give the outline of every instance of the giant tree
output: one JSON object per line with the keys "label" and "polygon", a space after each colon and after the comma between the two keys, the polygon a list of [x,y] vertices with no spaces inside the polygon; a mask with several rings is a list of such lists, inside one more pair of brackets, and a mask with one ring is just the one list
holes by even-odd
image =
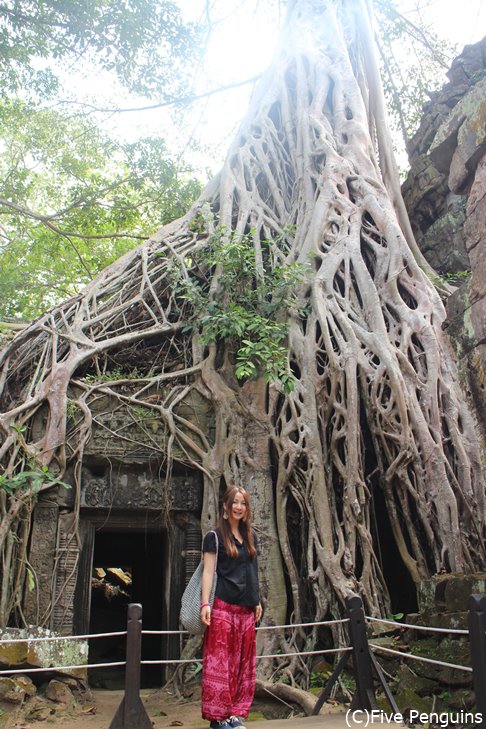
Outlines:
{"label": "giant tree", "polygon": [[[160,457],[169,476],[175,454],[204,475],[203,529],[215,519],[221,484],[233,481],[249,485],[262,545],[262,566],[267,620],[336,615],[343,597],[355,590],[363,596],[367,610],[376,615],[389,609],[389,591],[383,553],[393,548],[414,584],[438,571],[471,571],[484,559],[484,494],[475,429],[457,382],[451,351],[441,327],[445,314],[432,274],[414,243],[398,187],[372,39],[371,10],[365,0],[300,0],[291,2],[274,61],[261,80],[222,168],[187,215],[161,229],[153,238],[106,269],[76,297],[47,312],[16,338],[2,354],[2,457],[11,478],[4,481],[0,534],[4,563],[15,561],[26,538],[25,522],[33,504],[32,477],[15,482],[15,473],[37,464],[46,488],[72,464],[76,490],[86,441],[90,437],[92,401],[102,392],[122,404],[146,408],[167,428],[167,448]],[[205,402],[214,424],[214,437],[186,420],[179,405],[195,391]],[[120,372],[120,350],[137,352],[137,375]],[[42,410],[45,424],[41,432],[30,426]],[[79,416],[66,422],[68,396]],[[15,606],[14,588],[4,605]]]}

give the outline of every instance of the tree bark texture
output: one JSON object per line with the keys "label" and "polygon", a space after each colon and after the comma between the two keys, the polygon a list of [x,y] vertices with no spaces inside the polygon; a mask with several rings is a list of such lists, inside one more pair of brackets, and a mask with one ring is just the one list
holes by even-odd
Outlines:
{"label": "tree bark texture", "polygon": [[[91,405],[101,393],[151,410],[165,425],[170,435],[166,452],[160,455],[169,474],[176,444],[187,464],[203,472],[205,487],[202,528],[215,523],[221,482],[247,485],[254,503],[255,521],[262,545],[261,568],[267,623],[339,615],[342,599],[353,591],[362,595],[368,613],[382,615],[391,605],[380,550],[386,549],[376,517],[377,498],[384,505],[398,553],[415,584],[438,571],[475,571],[484,561],[484,489],[475,427],[458,385],[451,350],[441,327],[446,314],[428,269],[414,243],[402,203],[384,116],[382,94],[371,44],[371,20],[365,0],[297,0],[292,3],[274,62],[261,80],[222,169],[187,216],[160,230],[152,239],[101,273],[80,295],[51,310],[18,335],[2,356],[2,459],[12,472],[30,458],[64,473],[67,462],[80,463],[90,430]],[[188,279],[195,275],[192,257],[211,240],[211,226],[251,237],[258,269],[299,261],[310,266],[304,282],[298,287],[299,305],[289,318],[288,361],[297,381],[292,393],[262,379],[238,383],[225,343],[202,345],[197,335],[183,331],[189,311],[172,287],[170,268],[175,262]],[[98,383],[86,379],[85,374],[107,366],[114,352],[135,351],[153,341],[153,357],[139,378]],[[216,422],[214,439],[182,419],[177,406],[194,389],[205,398]],[[18,498],[2,496],[4,536],[19,523]],[[74,388],[81,417],[76,428],[66,431],[68,387]],[[42,407],[49,412],[44,432],[33,441],[29,424]],[[202,210],[207,217],[204,229],[193,224]],[[218,272],[214,270],[211,286],[218,287]]]}

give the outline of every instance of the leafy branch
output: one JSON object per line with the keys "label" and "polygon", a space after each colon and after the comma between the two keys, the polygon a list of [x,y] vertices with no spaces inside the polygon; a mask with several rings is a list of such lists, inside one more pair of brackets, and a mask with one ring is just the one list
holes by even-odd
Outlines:
{"label": "leafy branch", "polygon": [[[174,262],[171,269],[174,291],[178,299],[189,304],[190,311],[184,331],[197,330],[201,343],[208,344],[223,341],[230,343],[230,351],[235,349],[235,375],[239,381],[261,376],[268,382],[280,381],[285,392],[291,392],[295,385],[295,378],[289,367],[287,342],[289,313],[297,309],[296,286],[301,282],[307,267],[296,263],[272,265],[271,252],[274,241],[260,241],[261,261],[257,260],[253,238],[255,231],[240,235],[221,227],[209,237],[207,246],[199,250],[189,261],[190,267],[185,271]],[[287,238],[294,232],[287,228],[282,235]]]}
{"label": "leafy branch", "polygon": [[28,492],[31,494],[36,494],[45,487],[60,485],[67,489],[71,488],[71,485],[61,480],[45,466],[38,470],[30,470],[22,471],[14,475],[0,475],[0,489],[11,495],[17,494],[19,492]]}

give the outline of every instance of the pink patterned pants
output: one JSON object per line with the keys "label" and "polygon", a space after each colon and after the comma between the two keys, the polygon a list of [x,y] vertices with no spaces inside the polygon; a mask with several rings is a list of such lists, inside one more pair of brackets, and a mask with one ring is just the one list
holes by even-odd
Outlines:
{"label": "pink patterned pants", "polygon": [[229,604],[215,597],[211,618],[211,622],[205,633],[203,647],[202,696],[201,714],[204,719],[211,721],[224,720],[233,715],[247,718],[254,696],[256,677],[256,641],[254,608]]}

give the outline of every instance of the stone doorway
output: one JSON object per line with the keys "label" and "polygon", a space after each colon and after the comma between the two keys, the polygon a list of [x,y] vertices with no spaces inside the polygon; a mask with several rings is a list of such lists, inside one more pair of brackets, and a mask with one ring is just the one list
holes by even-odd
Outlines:
{"label": "stone doorway", "polygon": [[[164,530],[150,531],[113,531],[108,525],[95,531],[94,537],[89,620],[89,634],[126,631],[127,607],[130,602],[140,602],[143,606],[143,628],[149,630],[160,630],[165,628],[167,622],[164,599],[167,578],[165,566],[167,551],[167,538]],[[90,640],[89,663],[123,661],[125,654],[125,636]],[[89,677],[90,685],[108,688],[123,687],[124,668],[91,669]],[[142,660],[159,660],[166,652],[164,636],[144,636],[142,646]],[[161,686],[166,675],[161,666],[142,666],[142,687],[148,688]]]}

